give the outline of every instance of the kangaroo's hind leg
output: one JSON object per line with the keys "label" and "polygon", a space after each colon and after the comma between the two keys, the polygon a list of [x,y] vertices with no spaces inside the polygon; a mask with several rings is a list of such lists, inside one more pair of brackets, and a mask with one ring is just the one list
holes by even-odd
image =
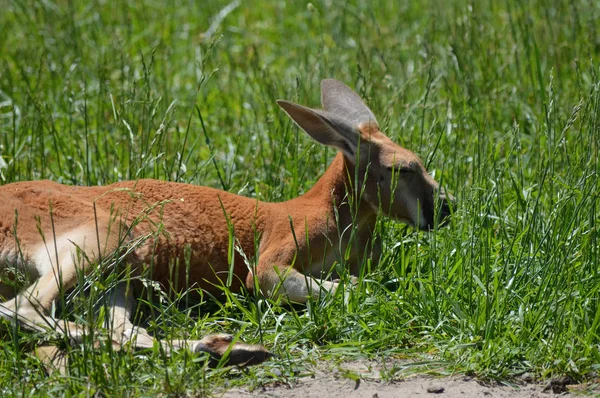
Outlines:
{"label": "kangaroo's hind leg", "polygon": [[93,219],[78,223],[73,223],[73,228],[62,230],[55,234],[50,231],[45,231],[45,240],[40,237],[35,241],[19,241],[25,253],[22,266],[30,268],[37,277],[30,286],[10,300],[0,305],[0,317],[17,321],[21,327],[33,331],[41,331],[54,330],[76,342],[81,341],[83,330],[78,326],[71,322],[55,319],[49,315],[53,302],[77,283],[79,273],[88,274],[92,266],[97,265],[102,257],[115,252],[119,244],[119,235],[116,227],[114,233],[110,233],[110,217]]}
{"label": "kangaroo's hind leg", "polygon": [[113,340],[122,345],[129,342],[132,348],[140,349],[152,348],[157,341],[168,356],[172,350],[186,349],[198,353],[204,352],[210,354],[212,365],[217,363],[226,357],[225,363],[229,365],[252,365],[262,363],[273,355],[262,346],[247,344],[242,341],[235,341],[233,336],[226,334],[216,334],[208,335],[199,340],[170,339],[156,340],[142,327],[134,326],[131,321],[135,304],[135,299],[132,288],[125,281],[119,284],[114,290],[110,302],[111,325],[107,325]]}

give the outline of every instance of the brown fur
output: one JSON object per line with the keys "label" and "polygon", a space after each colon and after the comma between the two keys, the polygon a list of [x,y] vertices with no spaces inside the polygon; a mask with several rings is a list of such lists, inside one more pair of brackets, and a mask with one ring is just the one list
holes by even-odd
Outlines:
{"label": "brown fur", "polygon": [[[87,272],[104,257],[139,240],[127,257],[127,261],[138,271],[150,267],[148,276],[165,287],[178,290],[195,287],[216,295],[228,279],[230,268],[228,257],[230,230],[228,222],[232,225],[237,246],[230,290],[254,289],[256,279],[263,294],[301,302],[336,289],[339,284],[322,279],[330,272],[332,259],[341,258],[351,244],[346,264],[351,275],[358,276],[366,255],[377,265],[380,253],[379,244],[372,239],[378,209],[394,218],[429,230],[435,223],[434,208],[436,200],[442,203],[441,217],[447,215],[447,199],[415,154],[395,144],[380,131],[374,116],[355,93],[338,81],[324,80],[323,85],[323,102],[326,111],[317,111],[284,101],[278,103],[309,135],[322,144],[337,147],[340,151],[324,174],[310,190],[300,197],[281,203],[265,203],[212,188],[152,180],[127,181],[99,187],[72,187],[49,181],[19,182],[0,187],[0,272],[14,266],[27,271],[30,277],[30,286],[0,307],[0,316],[19,319],[26,327],[39,330],[47,326],[59,329],[61,325],[47,316],[47,311],[60,292],[75,285],[78,267]],[[143,329],[133,327],[130,322],[133,294],[129,289],[123,289],[112,311],[118,321],[117,340],[134,339],[138,346],[150,346],[152,341]],[[268,357],[264,348],[239,344],[231,357],[236,363],[258,363]],[[223,339],[215,338],[216,346],[209,336],[201,340],[173,345],[211,353],[218,357],[223,354]],[[66,322],[65,333],[77,337],[78,326]],[[0,281],[0,294],[10,297],[11,289]],[[355,240],[350,243],[348,227],[355,227]],[[178,260],[181,272],[173,274],[172,266]],[[245,259],[258,259],[255,269]],[[78,251],[85,253],[85,258],[76,260]],[[189,272],[182,271],[189,264]]]}

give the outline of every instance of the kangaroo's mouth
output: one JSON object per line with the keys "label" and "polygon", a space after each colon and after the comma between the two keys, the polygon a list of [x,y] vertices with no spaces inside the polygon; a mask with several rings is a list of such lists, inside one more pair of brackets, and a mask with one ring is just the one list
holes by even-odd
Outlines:
{"label": "kangaroo's mouth", "polygon": [[449,225],[449,217],[452,213],[449,199],[444,196],[440,196],[438,199],[434,199],[431,203],[424,207],[422,211],[422,217],[425,222],[418,225],[419,229],[426,231],[432,230],[437,224],[437,227],[443,227]]}

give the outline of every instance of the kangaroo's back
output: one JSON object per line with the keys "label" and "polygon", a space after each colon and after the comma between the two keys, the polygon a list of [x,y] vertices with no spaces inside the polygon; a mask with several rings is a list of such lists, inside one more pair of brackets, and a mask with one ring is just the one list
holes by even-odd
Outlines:
{"label": "kangaroo's back", "polygon": [[[152,264],[152,278],[163,285],[180,288],[195,287],[214,293],[229,279],[229,289],[238,290],[243,285],[250,268],[248,261],[256,256],[256,245],[270,216],[269,204],[213,188],[194,185],[153,180],[139,180],[122,182],[107,186],[92,189],[97,207],[116,218],[125,220],[131,237],[144,242],[137,245],[130,259],[138,264]],[[174,267],[178,267],[181,271],[174,273]]]}

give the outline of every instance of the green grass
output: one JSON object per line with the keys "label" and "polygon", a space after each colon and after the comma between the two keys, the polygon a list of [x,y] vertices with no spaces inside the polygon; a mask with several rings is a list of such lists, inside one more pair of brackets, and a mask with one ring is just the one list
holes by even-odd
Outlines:
{"label": "green grass", "polygon": [[[205,359],[183,352],[167,359],[158,349],[140,353],[119,353],[89,344],[71,350],[69,375],[47,375],[28,349],[38,337],[10,331],[0,345],[0,396],[57,395],[204,395],[237,383],[254,387],[277,380],[291,383],[317,358],[336,360],[357,358],[408,358],[423,362],[421,370],[472,372],[481,377],[506,380],[525,372],[544,378],[567,374],[582,382],[600,369],[600,251],[599,233],[600,67],[600,6],[594,1],[416,2],[381,1],[243,2],[226,16],[213,35],[205,34],[227,1],[64,2],[0,1],[0,183],[47,178],[70,184],[93,185],[147,177],[212,186],[268,201],[288,200],[311,187],[335,153],[316,144],[294,126],[274,102],[278,97],[317,107],[320,80],[329,76],[342,80],[366,98],[385,131],[395,141],[419,154],[437,179],[459,199],[449,227],[428,235],[382,218],[377,229],[386,246],[380,268],[367,271],[363,282],[349,293],[292,308],[252,296],[228,295],[223,303],[207,298],[191,311],[155,303],[149,328],[161,337],[197,336],[216,331],[231,332],[250,342],[262,342],[279,356],[267,364],[242,371],[228,368],[207,371]],[[390,369],[385,378],[401,377],[403,369]]]}

